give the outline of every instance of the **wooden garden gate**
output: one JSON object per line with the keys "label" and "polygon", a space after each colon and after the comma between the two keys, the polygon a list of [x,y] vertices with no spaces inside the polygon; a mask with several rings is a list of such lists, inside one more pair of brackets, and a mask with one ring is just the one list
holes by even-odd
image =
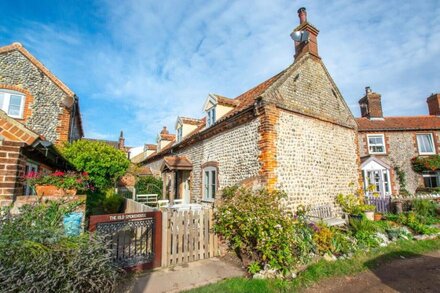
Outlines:
{"label": "wooden garden gate", "polygon": [[162,216],[160,211],[146,212],[102,215],[92,216],[90,218],[89,230],[103,236],[108,246],[113,251],[113,258],[116,263],[122,267],[129,270],[138,270],[149,269],[161,266],[162,242]]}

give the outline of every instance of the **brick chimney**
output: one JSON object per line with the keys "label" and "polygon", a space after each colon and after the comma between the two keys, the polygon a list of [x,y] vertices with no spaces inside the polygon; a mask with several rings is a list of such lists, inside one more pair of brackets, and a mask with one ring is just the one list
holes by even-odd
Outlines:
{"label": "brick chimney", "polygon": [[365,96],[359,100],[359,103],[362,117],[366,117],[370,119],[378,118],[381,119],[383,118],[382,106],[381,103],[381,95],[372,91],[370,87],[366,87],[365,90]]}
{"label": "brick chimney", "polygon": [[293,32],[302,31],[307,31],[309,34],[309,40],[307,41],[299,42],[295,41],[295,57],[294,55],[295,60],[306,53],[309,53],[315,57],[320,58],[318,54],[317,35],[318,37],[319,30],[312,25],[307,21],[307,13],[306,8],[303,7],[298,10],[299,23],[300,22],[299,26],[295,28]]}
{"label": "brick chimney", "polygon": [[120,150],[124,150],[125,146],[125,139],[123,135],[123,131],[121,130],[119,139],[118,144],[118,149]]}
{"label": "brick chimney", "polygon": [[429,115],[431,115],[440,116],[440,93],[436,93],[436,94],[433,93],[432,95],[427,98],[427,102],[429,111]]}

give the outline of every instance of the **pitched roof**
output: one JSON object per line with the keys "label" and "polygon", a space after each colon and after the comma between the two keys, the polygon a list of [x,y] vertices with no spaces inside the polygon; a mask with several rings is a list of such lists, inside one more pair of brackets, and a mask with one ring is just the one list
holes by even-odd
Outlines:
{"label": "pitched roof", "polygon": [[52,73],[38,60],[30,53],[23,47],[21,43],[16,42],[14,43],[6,46],[0,47],[0,54],[3,53],[10,52],[16,50],[23,54],[25,57],[39,69],[50,79],[62,90],[70,97],[74,97],[75,93],[70,89],[59,79]]}
{"label": "pitched roof", "polygon": [[195,125],[199,125],[201,121],[201,119],[192,118],[188,117],[179,117],[179,118],[182,122],[182,123],[186,124]]}
{"label": "pitched roof", "polygon": [[436,130],[440,129],[440,117],[428,115],[423,116],[414,116],[392,117],[386,117],[382,119],[377,119],[371,120],[365,117],[361,118],[356,118],[356,123],[357,121],[359,131],[393,131],[397,130],[401,131],[410,130]]}
{"label": "pitched roof", "polygon": [[217,103],[221,105],[230,106],[234,107],[238,105],[239,103],[239,101],[235,99],[228,98],[217,94],[213,94],[216,98],[217,99]]}
{"label": "pitched roof", "polygon": [[44,138],[40,136],[36,133],[29,129],[23,124],[16,120],[10,117],[2,110],[0,110],[0,135],[7,139],[6,140],[26,143],[27,145],[31,145],[39,139],[44,140]]}
{"label": "pitched roof", "polygon": [[163,165],[161,169],[163,170],[166,166],[169,170],[191,170],[192,168],[192,164],[190,160],[184,156],[166,156],[168,157],[164,157],[164,161]]}
{"label": "pitched roof", "polygon": [[169,141],[174,141],[176,136],[173,134],[163,133],[165,134],[160,134],[161,139]]}
{"label": "pitched roof", "polygon": [[145,150],[155,150],[153,151],[157,150],[157,145],[155,144],[145,144],[144,147]]}
{"label": "pitched roof", "polygon": [[[247,109],[253,106],[256,98],[257,98],[261,95],[272,85],[285,73],[287,69],[277,74],[247,91],[238,96],[234,99],[236,106],[230,111],[220,119],[216,121],[216,124],[222,121],[226,120]],[[199,133],[205,130],[206,122],[206,116],[198,121],[200,121],[197,128],[187,135],[179,144],[189,140]],[[158,152],[154,153],[147,157],[144,161],[159,157],[167,153],[173,146],[172,142]],[[223,97],[223,98],[233,100],[231,99]],[[209,129],[206,130],[209,131]]]}

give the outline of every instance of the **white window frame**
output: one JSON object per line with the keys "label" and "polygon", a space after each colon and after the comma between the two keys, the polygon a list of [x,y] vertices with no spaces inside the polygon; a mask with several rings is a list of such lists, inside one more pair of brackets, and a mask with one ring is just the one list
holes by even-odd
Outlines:
{"label": "white window frame", "polygon": [[183,126],[182,126],[178,128],[177,129],[177,141],[178,143],[182,141],[183,135]]}
{"label": "white window frame", "polygon": [[[22,119],[23,119],[24,108],[25,100],[25,96],[23,93],[15,91],[0,88],[0,93],[3,97],[3,101],[0,105],[0,109],[2,109],[9,116],[13,118]],[[19,115],[10,115],[9,110],[11,95],[13,95],[21,97],[20,109],[19,110]]]}
{"label": "white window frame", "polygon": [[[367,137],[368,153],[371,154],[386,154],[386,149],[385,138],[384,134],[368,134]],[[382,139],[383,152],[376,152],[372,151],[370,147],[378,146],[380,145],[374,144],[370,144],[370,137],[381,137]]]}
{"label": "white window frame", "polygon": [[209,127],[213,125],[216,121],[216,107],[214,106],[207,110],[207,126]]}
{"label": "white window frame", "polygon": [[[31,172],[39,172],[39,165],[31,161],[26,162],[26,166],[27,174],[24,175],[28,175]],[[35,194],[35,190],[30,186],[26,184],[24,186],[24,192],[26,196]]]}
{"label": "white window frame", "polygon": [[[416,134],[416,138],[418,149],[418,151],[420,155],[432,155],[436,154],[436,149],[433,135],[431,134],[433,133],[418,133]],[[431,137],[432,149],[434,151],[430,152],[422,152],[421,150],[421,146],[419,142],[419,138],[418,137],[423,135],[429,135]]]}
{"label": "white window frame", "polygon": [[203,176],[202,180],[203,184],[202,188],[203,192],[203,200],[212,202],[215,200],[217,192],[218,186],[218,169],[215,167],[209,166],[211,167],[205,167],[202,172]]}
{"label": "white window frame", "polygon": [[423,179],[423,183],[426,189],[427,188],[436,188],[440,187],[440,184],[436,184],[439,186],[437,187],[430,187],[426,186],[425,182],[425,178],[436,178],[437,183],[440,183],[440,172],[438,171],[431,171],[427,172],[423,172],[422,175]]}

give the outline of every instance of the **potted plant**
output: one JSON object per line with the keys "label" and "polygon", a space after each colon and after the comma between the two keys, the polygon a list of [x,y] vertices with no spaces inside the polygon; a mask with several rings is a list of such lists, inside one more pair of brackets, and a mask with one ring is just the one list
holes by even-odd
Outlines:
{"label": "potted plant", "polygon": [[36,192],[38,196],[49,195],[61,196],[66,195],[76,195],[78,190],[83,191],[87,190],[90,187],[88,182],[89,178],[87,173],[80,173],[71,171],[67,172],[57,171],[52,173],[48,174],[33,172],[28,173],[24,178],[28,185],[32,186]]}
{"label": "potted plant", "polygon": [[376,221],[380,221],[382,218],[382,213],[375,213],[374,216],[374,220]]}
{"label": "potted plant", "polygon": [[343,195],[344,194],[339,194],[336,199],[336,201],[342,208],[345,213],[349,214],[350,217],[355,218],[362,218],[362,215],[365,215],[367,219],[374,220],[374,216],[375,206],[366,204],[357,196],[353,194]]}

